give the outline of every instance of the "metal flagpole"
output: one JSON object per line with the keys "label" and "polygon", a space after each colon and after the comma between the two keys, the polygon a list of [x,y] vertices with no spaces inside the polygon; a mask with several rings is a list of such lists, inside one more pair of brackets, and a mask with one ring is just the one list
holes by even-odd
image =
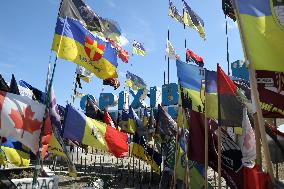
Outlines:
{"label": "metal flagpole", "polygon": [[[169,58],[170,57],[167,57],[168,69],[168,85],[170,81],[170,66],[169,61],[170,63]],[[170,40],[169,35],[170,37],[170,33],[168,28],[168,37],[167,35],[168,38],[166,39]]]}
{"label": "metal flagpole", "polygon": [[257,83],[256,78],[255,71],[253,67],[253,63],[249,61],[251,60],[250,54],[246,52],[248,52],[248,47],[246,43],[246,38],[243,32],[243,27],[242,22],[239,15],[237,3],[236,4],[234,0],[234,7],[236,7],[236,15],[241,35],[242,42],[245,56],[246,56],[248,62],[249,62],[248,66],[250,81],[252,97],[254,100],[256,108],[257,119],[259,124],[259,129],[261,137],[263,147],[264,151],[264,155],[267,167],[268,172],[270,176],[272,183],[274,184],[275,182],[271,160],[266,135],[262,113],[261,106],[260,108],[259,94],[257,88]]}

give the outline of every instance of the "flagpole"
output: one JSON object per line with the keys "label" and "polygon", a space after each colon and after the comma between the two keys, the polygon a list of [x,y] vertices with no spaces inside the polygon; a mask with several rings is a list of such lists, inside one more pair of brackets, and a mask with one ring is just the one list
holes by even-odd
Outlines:
{"label": "flagpole", "polygon": [[[49,84],[48,82],[47,93],[46,92],[47,96],[45,103],[45,111],[43,117],[42,126],[40,131],[39,142],[39,148],[36,157],[35,169],[34,172],[32,184],[32,188],[36,188],[38,187],[37,184],[38,173],[40,168],[40,161],[42,150],[42,139],[44,131],[46,118],[48,111],[49,104],[50,100],[51,87],[53,82],[56,65],[58,57],[57,54],[56,56],[53,67],[52,74],[50,80]],[[59,18],[59,16],[63,1],[61,0],[59,7],[58,16]],[[65,17],[64,24],[62,31],[62,35],[65,28],[66,23],[66,19]],[[62,36],[60,39],[58,53],[59,51],[62,39]]]}
{"label": "flagpole", "polygon": [[[170,81],[170,66],[169,61],[170,63],[169,58],[170,57],[167,57],[168,69],[168,85]],[[167,38],[169,42],[170,39],[170,33],[168,28],[168,33]]]}
{"label": "flagpole", "polygon": [[[204,118],[205,124],[204,123],[205,127],[205,135],[204,133],[205,140],[205,147],[204,145],[205,149],[205,189],[208,189],[208,172],[207,174],[208,168],[208,128],[207,113],[207,105],[206,107],[207,102],[206,95],[206,90],[205,93],[205,105],[204,103],[205,109],[205,120]],[[205,78],[205,91],[206,89],[206,82],[207,84],[206,80],[207,78]],[[206,77],[207,73],[205,76]]]}
{"label": "flagpole", "polygon": [[[217,96],[218,100],[218,189],[221,189],[221,154],[222,156],[221,151],[221,119],[220,102],[220,97],[219,92]],[[219,65],[219,63],[217,63],[217,68]],[[217,72],[217,76],[218,77],[218,74]],[[217,80],[219,79],[217,78]],[[218,89],[218,86],[217,87]]]}
{"label": "flagpole", "polygon": [[264,151],[264,155],[267,167],[268,172],[270,176],[272,183],[275,184],[275,181],[273,172],[273,168],[271,163],[271,159],[268,146],[264,125],[261,107],[260,108],[259,94],[257,88],[257,83],[256,78],[255,71],[253,67],[253,63],[249,61],[252,60],[249,53],[247,53],[248,51],[248,47],[246,42],[246,38],[243,32],[243,28],[242,21],[241,21],[238,9],[238,5],[237,5],[234,0],[234,7],[236,7],[236,14],[239,25],[241,36],[245,56],[249,62],[248,67],[249,72],[251,89],[252,97],[254,100],[256,108],[257,120],[258,120],[260,135],[261,135],[261,139]]}
{"label": "flagpole", "polygon": [[226,26],[226,51],[227,65],[227,70],[228,68],[227,72],[229,76],[230,74],[230,64],[229,61],[230,63],[229,58],[229,46],[228,35],[228,31],[227,18],[225,14]]}

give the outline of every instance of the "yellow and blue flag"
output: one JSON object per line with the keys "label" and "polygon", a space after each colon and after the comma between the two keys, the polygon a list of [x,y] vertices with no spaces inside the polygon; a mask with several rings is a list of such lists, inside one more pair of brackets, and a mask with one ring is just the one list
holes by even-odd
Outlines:
{"label": "yellow and blue flag", "polygon": [[169,1],[169,6],[168,15],[177,21],[183,24],[183,17],[181,15],[178,11],[176,7],[176,6],[173,5],[172,1]]}
{"label": "yellow and blue flag", "polygon": [[56,52],[58,57],[75,63],[84,67],[94,73],[97,77],[102,79],[113,78],[117,78],[118,76],[116,71],[117,63],[117,55],[116,50],[112,47],[110,42],[106,42],[90,33],[79,21],[68,17],[62,18],[58,17],[52,46],[52,50]]}
{"label": "yellow and blue flag", "polygon": [[133,134],[138,130],[136,129],[142,126],[142,121],[141,121],[136,113],[132,107],[130,105],[129,109],[128,118],[128,131],[126,132]]}
{"label": "yellow and blue flag", "polygon": [[28,167],[30,163],[30,152],[29,148],[28,148],[18,141],[17,141],[11,137],[8,137],[5,142],[2,143],[1,147],[0,164],[4,165],[8,162],[18,167]]}
{"label": "yellow and blue flag", "polygon": [[201,99],[201,90],[202,82],[205,78],[205,68],[190,64],[188,64],[177,59],[176,63],[177,67],[177,75],[179,80],[180,90],[180,95],[182,106],[183,108],[187,108],[191,110],[193,110],[197,112],[204,112],[204,103]]}
{"label": "yellow and blue flag", "polygon": [[126,76],[125,85],[133,89],[133,90],[137,90],[141,89],[146,88],[147,85],[146,84],[144,80],[140,77],[128,71],[127,70]]}
{"label": "yellow and blue flag", "polygon": [[246,50],[249,60],[253,65],[254,69],[259,70],[266,70],[271,71],[284,72],[284,55],[283,51],[284,47],[284,26],[283,11],[284,1],[270,0],[234,0],[235,8],[239,16],[237,19],[239,26],[241,23],[242,29],[242,40],[246,45],[247,49]]}
{"label": "yellow and blue flag", "polygon": [[183,20],[185,25],[189,27],[193,27],[199,34],[201,38],[202,37],[205,40],[206,37],[205,36],[204,23],[202,19],[194,12],[185,1],[183,1],[184,5],[184,11]]}
{"label": "yellow and blue flag", "polygon": [[162,158],[161,154],[156,151],[150,147],[146,144],[146,140],[144,136],[139,137],[137,133],[136,133],[133,138],[133,142],[131,148],[131,152],[132,156],[134,156],[144,161],[149,164],[152,168],[157,174],[160,174],[160,167],[162,162]]}
{"label": "yellow and blue flag", "polygon": [[146,55],[146,51],[142,44],[141,43],[134,40],[132,53],[138,55],[145,56]]}
{"label": "yellow and blue flag", "polygon": [[218,105],[217,86],[217,72],[213,71],[206,70],[205,79],[205,92],[206,114],[208,118],[212,118],[217,119],[218,117]]}

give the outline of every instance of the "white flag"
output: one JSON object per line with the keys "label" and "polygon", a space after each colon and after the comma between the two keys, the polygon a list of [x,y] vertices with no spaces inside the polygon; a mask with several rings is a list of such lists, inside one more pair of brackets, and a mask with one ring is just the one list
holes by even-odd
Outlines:
{"label": "white flag", "polygon": [[173,46],[169,40],[167,40],[166,51],[166,56],[170,58],[171,59],[176,59],[176,55],[175,50]]}
{"label": "white flag", "polygon": [[251,126],[249,118],[247,114],[247,110],[245,107],[243,110],[243,114],[242,127],[243,131],[242,136],[240,142],[240,146],[242,153],[243,156],[242,161],[244,165],[250,165],[252,161],[254,161],[256,158],[256,150],[255,137],[254,132]]}

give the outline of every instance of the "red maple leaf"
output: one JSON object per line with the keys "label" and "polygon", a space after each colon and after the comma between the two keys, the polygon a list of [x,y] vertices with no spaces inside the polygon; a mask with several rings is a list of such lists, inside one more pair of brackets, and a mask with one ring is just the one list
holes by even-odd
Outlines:
{"label": "red maple leaf", "polygon": [[35,113],[32,111],[31,106],[26,106],[28,107],[24,108],[24,115],[22,115],[19,111],[12,109],[11,108],[11,112],[9,115],[15,124],[14,128],[21,129],[23,130],[23,132],[21,137],[23,137],[24,132],[26,131],[32,134],[33,134],[33,132],[40,129],[41,127],[42,122],[37,120],[33,118]]}

